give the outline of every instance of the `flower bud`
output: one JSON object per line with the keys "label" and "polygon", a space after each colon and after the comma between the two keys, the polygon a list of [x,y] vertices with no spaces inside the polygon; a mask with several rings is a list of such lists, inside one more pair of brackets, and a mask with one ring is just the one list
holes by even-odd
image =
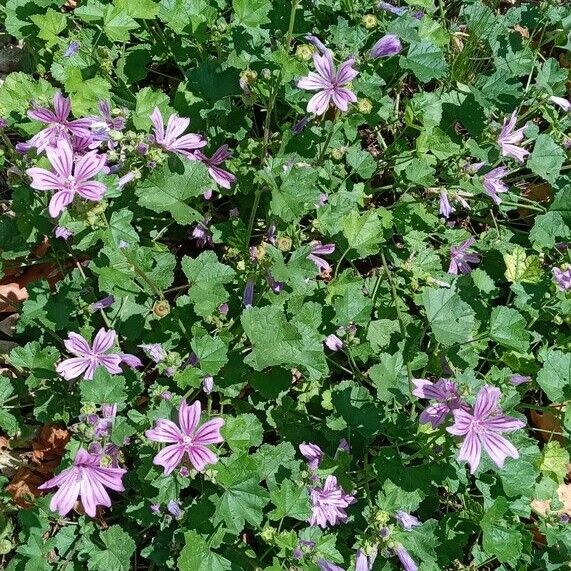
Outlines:
{"label": "flower bud", "polygon": [[345,152],[343,148],[335,148],[331,150],[331,155],[334,160],[340,160],[344,157]]}
{"label": "flower bud", "polygon": [[363,98],[358,100],[358,104],[357,105],[359,112],[360,112],[366,115],[371,113],[373,109],[373,105],[371,101],[367,98]]}
{"label": "flower bud", "polygon": [[286,236],[281,236],[283,237],[278,237],[276,241],[277,246],[280,251],[285,252],[290,251],[292,246],[292,239]]}
{"label": "flower bud", "polygon": [[375,15],[373,14],[365,14],[362,18],[362,22],[363,24],[366,29],[372,29],[376,27],[378,23],[378,21]]}
{"label": "flower bud", "polygon": [[302,44],[297,47],[295,56],[300,60],[303,61],[310,61],[313,56],[314,51],[313,47],[307,44]]}

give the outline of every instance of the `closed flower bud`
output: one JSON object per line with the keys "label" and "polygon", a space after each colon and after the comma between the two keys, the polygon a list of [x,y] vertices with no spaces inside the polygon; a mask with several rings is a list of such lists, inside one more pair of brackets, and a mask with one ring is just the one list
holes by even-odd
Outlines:
{"label": "closed flower bud", "polygon": [[369,114],[371,113],[373,109],[373,105],[371,101],[367,98],[363,98],[358,100],[358,104],[357,105],[359,112],[363,113],[364,114]]}
{"label": "closed flower bud", "polygon": [[160,318],[164,317],[170,313],[170,306],[167,300],[159,300],[154,303],[153,308],[153,313],[156,317]]}
{"label": "closed flower bud", "polygon": [[265,526],[260,535],[262,539],[266,542],[272,542],[276,535],[276,530],[269,526]]}
{"label": "closed flower bud", "polygon": [[314,51],[313,47],[307,44],[302,44],[297,47],[295,56],[300,60],[305,61],[310,61],[313,56]]}
{"label": "closed flower bud", "polygon": [[335,148],[331,150],[331,155],[334,160],[340,160],[344,157],[345,152],[343,148]]}
{"label": "closed flower bud", "polygon": [[252,85],[255,84],[258,76],[257,72],[255,70],[247,69],[240,73],[240,79],[245,83],[248,85]]}
{"label": "closed flower bud", "polygon": [[363,24],[366,29],[372,29],[376,27],[378,23],[378,21],[375,15],[373,14],[365,14],[362,18],[362,22]]}

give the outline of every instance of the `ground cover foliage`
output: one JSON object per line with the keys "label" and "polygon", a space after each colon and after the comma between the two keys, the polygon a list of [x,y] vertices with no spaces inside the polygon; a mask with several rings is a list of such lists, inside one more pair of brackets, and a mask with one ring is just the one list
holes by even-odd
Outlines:
{"label": "ground cover foliage", "polygon": [[0,548],[2,567],[11,571],[173,569],[188,571],[264,570],[347,571],[470,569],[566,569],[571,558],[570,410],[571,216],[571,107],[570,96],[571,6],[559,0],[413,0],[377,3],[359,0],[6,0],[2,5],[0,112],[2,216],[0,220],[2,368],[0,380]]}

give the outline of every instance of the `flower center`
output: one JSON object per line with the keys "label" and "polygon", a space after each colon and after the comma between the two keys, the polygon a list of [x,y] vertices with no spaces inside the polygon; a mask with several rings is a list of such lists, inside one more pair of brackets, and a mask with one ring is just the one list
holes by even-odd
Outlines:
{"label": "flower center", "polygon": [[471,423],[471,430],[477,434],[483,434],[487,432],[487,430],[485,426],[478,420],[473,420]]}
{"label": "flower center", "polygon": [[193,441],[192,436],[185,435],[182,439],[182,442],[184,446],[189,446],[191,445]]}
{"label": "flower center", "polygon": [[64,187],[69,190],[73,192],[77,191],[77,182],[74,176],[69,176],[64,182]]}

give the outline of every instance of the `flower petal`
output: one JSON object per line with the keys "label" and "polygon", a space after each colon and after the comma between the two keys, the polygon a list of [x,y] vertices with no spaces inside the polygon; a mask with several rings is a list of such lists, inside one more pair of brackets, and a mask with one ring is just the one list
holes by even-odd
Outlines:
{"label": "flower petal", "polygon": [[204,423],[193,435],[193,444],[199,444],[203,445],[219,443],[223,442],[224,440],[220,433],[220,430],[225,423],[224,419],[220,418],[215,418]]}
{"label": "flower petal", "polygon": [[173,444],[166,447],[157,454],[153,460],[154,465],[164,466],[164,475],[170,474],[181,462],[185,451],[184,446],[177,444]]}
{"label": "flower petal", "polygon": [[82,375],[90,365],[90,359],[85,357],[78,357],[67,359],[58,364],[55,371],[66,380],[71,380]]}
{"label": "flower petal", "polygon": [[50,147],[46,148],[46,154],[55,171],[61,179],[66,179],[72,175],[73,163],[73,152],[69,143],[65,140],[61,140],[56,147]]}
{"label": "flower petal", "polygon": [[190,407],[184,399],[181,403],[179,410],[179,424],[183,434],[192,435],[199,423],[201,412],[201,405],[199,401],[195,401]]}
{"label": "flower petal", "polygon": [[145,436],[150,440],[155,442],[174,443],[180,443],[183,436],[178,426],[170,420],[166,419],[158,419],[155,424],[154,428],[146,431]]}
{"label": "flower petal", "polygon": [[480,437],[485,450],[494,463],[500,468],[503,467],[506,457],[519,458],[519,454],[516,448],[506,439],[500,435],[495,433],[483,433]]}
{"label": "flower petal", "polygon": [[104,328],[100,328],[93,341],[92,346],[92,352],[98,355],[103,353],[111,348],[115,342],[116,338],[116,332],[113,330],[105,330]]}
{"label": "flower petal", "polygon": [[473,433],[469,431],[459,451],[458,460],[462,460],[467,461],[470,466],[470,473],[474,474],[480,462],[481,456],[481,443],[477,436]]}

